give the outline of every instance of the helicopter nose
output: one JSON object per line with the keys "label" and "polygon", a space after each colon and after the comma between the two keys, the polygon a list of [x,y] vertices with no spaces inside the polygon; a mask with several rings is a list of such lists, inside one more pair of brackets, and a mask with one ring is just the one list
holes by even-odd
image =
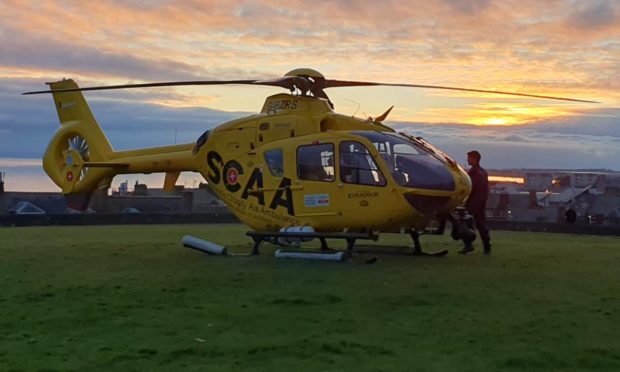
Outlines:
{"label": "helicopter nose", "polygon": [[397,171],[393,175],[396,182],[401,186],[421,189],[443,191],[451,191],[455,190],[455,182],[452,168],[434,157],[428,156],[398,156],[396,159],[396,165]]}

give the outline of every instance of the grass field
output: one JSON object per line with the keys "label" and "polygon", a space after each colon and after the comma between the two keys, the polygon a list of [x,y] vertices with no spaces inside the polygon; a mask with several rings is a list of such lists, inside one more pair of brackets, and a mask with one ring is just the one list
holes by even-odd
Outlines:
{"label": "grass field", "polygon": [[[150,371],[155,370],[238,371],[487,371],[491,370],[528,371],[620,370],[620,238],[536,233],[494,232],[494,255],[484,257],[479,248],[472,256],[457,255],[458,245],[447,236],[422,237],[426,249],[449,248],[450,254],[443,258],[423,258],[381,255],[374,265],[274,259],[267,244],[259,257],[214,257],[181,247],[180,239],[186,233],[223,243],[238,251],[250,251],[251,244],[242,225],[168,225],[151,226],[0,228],[0,371]],[[393,236],[381,243],[408,243],[406,236]]]}

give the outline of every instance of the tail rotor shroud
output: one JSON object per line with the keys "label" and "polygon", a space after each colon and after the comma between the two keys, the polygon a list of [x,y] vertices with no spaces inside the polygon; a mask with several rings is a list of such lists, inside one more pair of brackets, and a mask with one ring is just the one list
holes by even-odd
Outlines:
{"label": "tail rotor shroud", "polygon": [[[89,145],[85,138],[78,134],[77,134],[67,140],[68,144],[65,166],[71,165],[70,163],[76,160],[71,158],[77,153],[80,158],[80,164],[84,163],[89,161],[90,157]],[[79,172],[77,182],[79,182],[85,179],[88,173],[89,168],[86,166],[82,166]]]}

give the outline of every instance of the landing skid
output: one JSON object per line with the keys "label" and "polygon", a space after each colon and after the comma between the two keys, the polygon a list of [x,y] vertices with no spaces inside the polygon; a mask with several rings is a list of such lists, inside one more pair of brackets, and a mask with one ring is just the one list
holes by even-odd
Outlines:
{"label": "landing skid", "polygon": [[448,250],[446,249],[441,250],[432,252],[423,252],[413,253],[413,256],[438,257],[442,257],[448,254]]}
{"label": "landing skid", "polygon": [[448,250],[446,249],[430,252],[420,251],[416,251],[409,247],[396,246],[388,245],[358,245],[353,249],[354,253],[371,254],[392,255],[405,256],[428,257],[440,257],[444,256],[448,254]]}
{"label": "landing skid", "polygon": [[346,250],[349,255],[352,253],[356,240],[360,239],[377,241],[378,235],[370,233],[328,233],[306,232],[281,232],[277,231],[271,232],[264,232],[250,231],[245,233],[255,241],[252,250],[252,254],[258,255],[260,246],[264,241],[277,245],[281,245],[279,242],[279,238],[284,238],[290,241],[297,240],[301,242],[305,239],[309,239],[318,238],[321,243],[321,251],[330,251],[326,239],[341,239],[346,240],[347,246]]}
{"label": "landing skid", "polygon": [[414,247],[413,255],[416,256],[440,257],[444,256],[448,254],[448,250],[446,250],[446,249],[434,252],[424,252],[421,247],[420,241],[419,240],[419,236],[420,236],[419,232],[415,230],[411,230],[410,235],[413,241]]}
{"label": "landing skid", "polygon": [[[350,260],[353,253],[396,254],[423,257],[441,257],[448,254],[448,250],[444,249],[439,251],[431,252],[423,252],[419,239],[419,233],[415,230],[411,230],[410,235],[413,242],[413,250],[407,248],[403,252],[403,247],[387,246],[382,246],[378,245],[372,246],[355,246],[355,242],[359,239],[377,241],[379,236],[371,233],[329,233],[307,232],[287,232],[283,231],[265,232],[250,231],[245,234],[249,236],[253,239],[254,243],[251,254],[258,255],[260,247],[264,241],[279,246],[283,246],[279,238],[283,238],[289,241],[297,240],[300,242],[315,238],[319,239],[321,244],[320,252],[335,252],[335,250],[330,249],[327,243],[327,239],[345,239],[347,244],[346,253]],[[394,248],[401,250],[401,252],[394,253]]]}

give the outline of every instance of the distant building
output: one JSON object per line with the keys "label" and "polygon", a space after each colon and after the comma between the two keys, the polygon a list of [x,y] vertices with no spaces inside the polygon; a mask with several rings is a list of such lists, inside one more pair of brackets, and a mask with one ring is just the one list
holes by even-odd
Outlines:
{"label": "distant building", "polygon": [[524,185],[527,190],[537,190],[543,191],[548,189],[553,186],[553,173],[549,172],[540,172],[535,173],[525,173],[525,183]]}
{"label": "distant building", "polygon": [[21,215],[28,214],[28,215],[35,214],[46,214],[46,211],[42,209],[30,202],[26,201],[19,201],[13,208],[9,209],[9,214],[17,214]]}
{"label": "distant building", "polygon": [[571,175],[571,186],[578,188],[581,188],[589,186],[594,185],[599,178],[605,174],[598,172],[573,172],[569,175]]}
{"label": "distant building", "polygon": [[530,192],[506,193],[494,193],[490,194],[487,204],[486,214],[488,218],[493,219],[530,222],[556,222],[558,218],[556,209],[548,208],[544,208],[538,205],[537,198],[545,193]]}
{"label": "distant building", "polygon": [[[228,209],[215,195],[206,183],[195,189],[186,189],[181,185],[177,185],[172,192],[166,192],[161,189],[150,189],[145,185],[137,184],[132,193],[124,193],[114,192],[108,196],[108,190],[97,190],[92,195],[87,213],[164,213],[168,214],[181,213],[206,213],[216,211],[220,213],[227,213]],[[67,208],[67,202],[63,194],[55,192],[6,192],[0,195],[0,214],[63,214],[81,212]]]}
{"label": "distant building", "polygon": [[595,184],[596,189],[601,191],[600,192],[605,195],[620,195],[620,175],[606,175],[598,178]]}
{"label": "distant building", "polygon": [[585,201],[584,197],[588,194],[592,186],[587,186],[589,187],[579,188],[569,187],[558,193],[551,192],[539,193],[537,200],[539,206],[544,207],[556,207],[562,205],[574,204]]}
{"label": "distant building", "polygon": [[585,212],[588,223],[611,225],[620,225],[620,175],[603,175],[597,179],[595,185],[596,189],[600,192],[588,206],[587,210]]}
{"label": "distant building", "polygon": [[59,193],[37,192],[5,192],[0,195],[0,214],[63,214],[68,213],[64,196]]}
{"label": "distant building", "polygon": [[159,188],[148,188],[148,185],[136,183],[132,192],[113,192],[110,196],[106,190],[96,193],[91,202],[91,206],[99,213],[120,213],[129,211],[134,209],[143,213],[200,213],[209,212],[216,208],[224,212],[228,211],[226,206],[218,199],[210,189],[207,184],[200,184],[198,188],[194,189],[187,189],[182,185],[176,185],[171,193]]}
{"label": "distant building", "polygon": [[123,194],[128,192],[128,181],[126,181],[121,183],[120,182],[119,189],[120,190],[118,190],[120,194]]}

